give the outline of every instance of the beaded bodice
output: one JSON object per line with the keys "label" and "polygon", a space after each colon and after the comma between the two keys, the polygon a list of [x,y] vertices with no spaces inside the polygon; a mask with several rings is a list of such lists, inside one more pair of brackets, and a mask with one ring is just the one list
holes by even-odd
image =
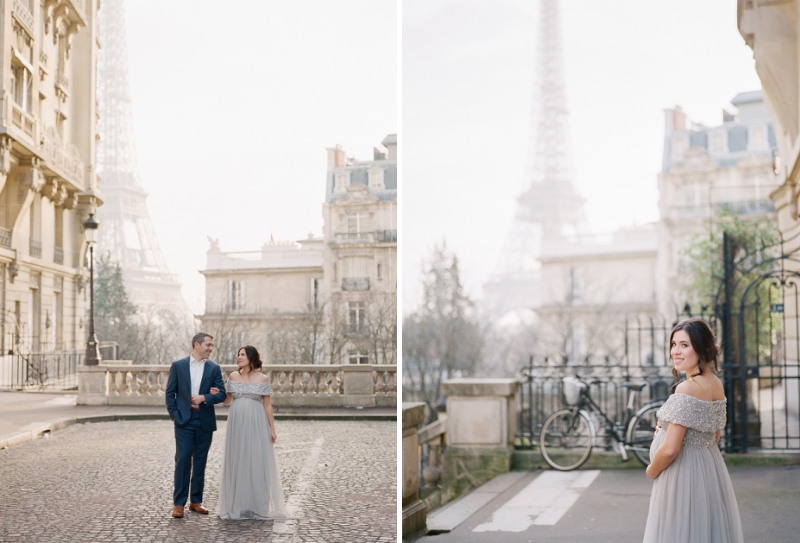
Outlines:
{"label": "beaded bodice", "polygon": [[272,395],[273,393],[271,386],[269,382],[253,382],[253,383],[228,380],[226,387],[226,391],[231,394],[234,399],[246,398],[258,401],[262,401],[262,397]]}
{"label": "beaded bodice", "polygon": [[662,426],[662,431],[666,431],[669,423],[679,424],[688,428],[681,444],[691,448],[707,448],[715,445],[715,435],[717,430],[725,427],[726,421],[726,399],[711,401],[705,401],[686,394],[676,393],[671,396],[657,412],[658,423]]}

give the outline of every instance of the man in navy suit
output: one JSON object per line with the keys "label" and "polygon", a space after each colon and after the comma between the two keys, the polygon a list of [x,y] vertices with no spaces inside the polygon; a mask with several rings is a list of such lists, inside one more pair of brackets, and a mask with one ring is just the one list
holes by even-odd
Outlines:
{"label": "man in navy suit", "polygon": [[[176,446],[173,507],[172,517],[183,518],[187,496],[190,492],[190,510],[203,514],[208,514],[208,510],[202,506],[205,467],[214,431],[217,430],[214,404],[223,402],[226,397],[220,366],[209,359],[213,348],[213,337],[205,333],[199,333],[192,338],[192,352],[190,356],[172,363],[166,389],[166,406],[175,426]],[[211,387],[219,389],[218,394],[211,394]]]}

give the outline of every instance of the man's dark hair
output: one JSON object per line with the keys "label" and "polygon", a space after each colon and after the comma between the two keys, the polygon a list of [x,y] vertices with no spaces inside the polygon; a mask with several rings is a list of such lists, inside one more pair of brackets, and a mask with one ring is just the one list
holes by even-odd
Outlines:
{"label": "man's dark hair", "polygon": [[214,337],[209,334],[200,332],[194,335],[192,339],[192,344],[191,346],[193,350],[195,345],[196,344],[202,344],[206,337],[213,339],[213,338]]}

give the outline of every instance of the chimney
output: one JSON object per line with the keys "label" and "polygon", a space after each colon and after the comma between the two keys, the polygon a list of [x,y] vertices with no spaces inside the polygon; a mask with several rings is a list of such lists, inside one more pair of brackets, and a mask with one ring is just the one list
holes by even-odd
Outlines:
{"label": "chimney", "polygon": [[341,167],[346,165],[346,160],[345,153],[341,146],[342,145],[337,144],[334,148],[327,148],[328,158],[328,170],[330,171],[337,167]]}
{"label": "chimney", "polygon": [[386,148],[388,152],[388,160],[397,160],[397,134],[389,134],[381,142]]}

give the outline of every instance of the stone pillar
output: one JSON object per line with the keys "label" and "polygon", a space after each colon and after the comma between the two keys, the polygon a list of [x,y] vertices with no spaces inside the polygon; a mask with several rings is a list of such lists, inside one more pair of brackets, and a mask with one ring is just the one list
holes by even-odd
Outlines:
{"label": "stone pillar", "polygon": [[443,384],[443,391],[447,399],[447,417],[446,422],[447,448],[443,456],[442,469],[443,502],[449,501],[471,488],[478,487],[498,475],[512,470],[513,445],[516,434],[516,408],[515,395],[519,387],[518,380],[509,378],[459,378],[446,380]]}
{"label": "stone pillar", "polygon": [[344,397],[344,405],[348,407],[375,407],[375,402],[374,392],[373,369],[372,365],[349,364],[342,364],[343,375]]}
{"label": "stone pillar", "polygon": [[78,377],[78,396],[76,401],[78,405],[105,405],[108,403],[107,390],[107,369],[106,365],[95,365],[91,366],[81,365],[77,367]]}
{"label": "stone pillar", "polygon": [[421,531],[426,528],[426,507],[419,497],[419,453],[418,428],[424,422],[425,414],[425,403],[403,402],[402,425],[403,431],[402,454],[403,475],[402,514],[402,533],[404,537]]}

